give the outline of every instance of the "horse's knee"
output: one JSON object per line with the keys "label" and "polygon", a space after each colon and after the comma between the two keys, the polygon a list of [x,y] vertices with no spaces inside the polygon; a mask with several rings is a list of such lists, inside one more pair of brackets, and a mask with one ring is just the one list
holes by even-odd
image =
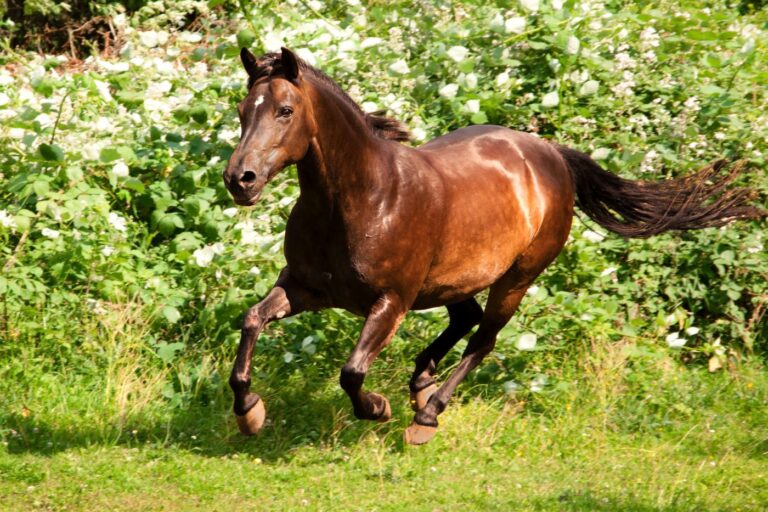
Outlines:
{"label": "horse's knee", "polygon": [[354,366],[347,364],[342,369],[340,375],[340,385],[346,392],[355,391],[361,389],[365,377],[365,373],[361,371]]}
{"label": "horse's knee", "polygon": [[233,371],[230,376],[229,381],[229,385],[235,394],[238,394],[246,391],[250,388],[251,380],[249,375],[241,374],[235,371]]}
{"label": "horse's knee", "polygon": [[247,334],[254,334],[258,332],[261,328],[263,324],[263,319],[258,309],[258,306],[254,306],[249,309],[246,314],[244,318],[242,327],[242,331]]}

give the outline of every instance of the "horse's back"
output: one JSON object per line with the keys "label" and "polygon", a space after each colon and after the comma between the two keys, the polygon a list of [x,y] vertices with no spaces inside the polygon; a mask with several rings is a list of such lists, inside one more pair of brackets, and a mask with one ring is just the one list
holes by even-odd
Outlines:
{"label": "horse's back", "polygon": [[[573,204],[573,188],[570,174],[561,156],[551,144],[533,135],[495,126],[473,126],[452,132],[421,146],[419,150],[442,180],[445,195],[441,245],[430,272],[420,301],[427,305],[471,294],[490,285],[502,276],[542,232],[557,232],[556,244],[563,242],[569,228]],[[445,294],[457,294],[451,298]]]}

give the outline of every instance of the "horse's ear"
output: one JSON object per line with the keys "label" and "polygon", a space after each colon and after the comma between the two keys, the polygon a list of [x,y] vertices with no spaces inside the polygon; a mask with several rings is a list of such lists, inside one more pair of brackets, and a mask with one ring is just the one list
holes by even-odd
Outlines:
{"label": "horse's ear", "polygon": [[248,75],[252,77],[256,74],[258,67],[256,57],[245,47],[241,48],[240,57],[243,65]]}
{"label": "horse's ear", "polygon": [[296,80],[299,76],[299,64],[298,57],[290,50],[282,46],[281,51],[281,62],[285,76],[289,80]]}

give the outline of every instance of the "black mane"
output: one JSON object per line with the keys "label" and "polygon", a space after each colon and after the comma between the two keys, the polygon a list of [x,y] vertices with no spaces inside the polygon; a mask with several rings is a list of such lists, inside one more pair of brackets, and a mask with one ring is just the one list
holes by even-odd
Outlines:
{"label": "black mane", "polygon": [[[318,69],[310,65],[301,59],[297,58],[300,70],[322,84],[353,109],[357,113],[362,116],[366,124],[377,137],[384,139],[399,141],[411,141],[410,132],[404,124],[396,119],[385,117],[384,110],[366,114],[362,109],[342,88],[327,75]],[[247,86],[249,90],[258,79],[267,76],[273,76],[283,73],[280,53],[267,53],[256,60],[256,66],[257,72],[249,76]]]}

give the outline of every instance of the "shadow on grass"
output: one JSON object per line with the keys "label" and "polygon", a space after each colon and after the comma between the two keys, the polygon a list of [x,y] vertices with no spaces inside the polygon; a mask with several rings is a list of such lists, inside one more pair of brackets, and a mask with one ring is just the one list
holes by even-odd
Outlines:
{"label": "shadow on grass", "polygon": [[194,403],[184,407],[158,406],[159,413],[154,417],[150,414],[125,420],[119,427],[99,416],[89,423],[87,417],[46,418],[33,412],[2,414],[0,418],[8,452],[12,454],[30,453],[49,456],[67,450],[98,446],[118,446],[134,448],[175,448],[213,457],[241,454],[258,457],[267,462],[289,458],[293,452],[307,446],[352,446],[373,433],[397,450],[402,449],[402,431],[412,417],[405,384],[399,390],[390,385],[381,390],[390,397],[393,419],[383,424],[359,420],[353,416],[348,398],[336,383],[336,377],[324,379],[292,379],[281,387],[270,388],[262,394],[267,410],[267,422],[258,436],[246,437],[239,433],[232,414],[228,394],[208,405]]}

